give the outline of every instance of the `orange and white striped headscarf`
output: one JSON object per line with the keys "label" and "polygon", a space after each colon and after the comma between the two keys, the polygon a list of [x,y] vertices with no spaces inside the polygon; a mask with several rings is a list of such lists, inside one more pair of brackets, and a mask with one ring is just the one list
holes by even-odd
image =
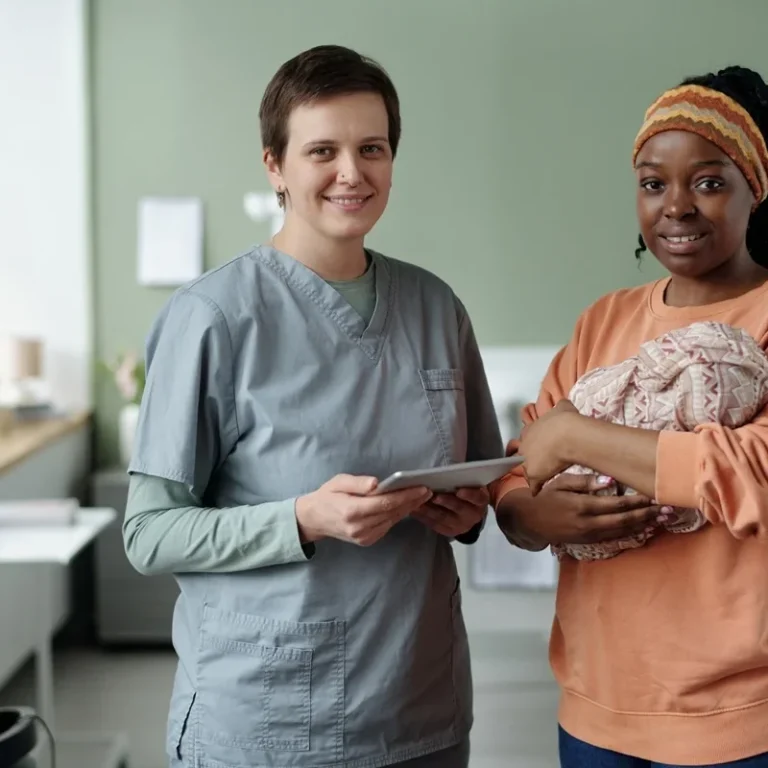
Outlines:
{"label": "orange and white striped headscarf", "polygon": [[672,130],[682,130],[697,134],[710,141],[723,151],[741,171],[747,180],[759,204],[768,198],[768,149],[766,139],[749,113],[729,96],[712,89],[697,85],[684,85],[664,92],[646,111],[644,123],[635,140],[632,160],[634,165],[638,153],[647,140],[661,132]]}

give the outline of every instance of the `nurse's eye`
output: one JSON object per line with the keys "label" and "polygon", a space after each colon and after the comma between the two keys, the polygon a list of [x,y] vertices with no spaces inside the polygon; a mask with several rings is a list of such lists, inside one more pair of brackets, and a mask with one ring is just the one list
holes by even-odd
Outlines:
{"label": "nurse's eye", "polygon": [[310,152],[311,156],[323,159],[330,157],[332,154],[332,147],[314,147]]}
{"label": "nurse's eye", "polygon": [[379,145],[365,145],[361,148],[361,152],[365,155],[374,155],[382,153],[385,150]]}

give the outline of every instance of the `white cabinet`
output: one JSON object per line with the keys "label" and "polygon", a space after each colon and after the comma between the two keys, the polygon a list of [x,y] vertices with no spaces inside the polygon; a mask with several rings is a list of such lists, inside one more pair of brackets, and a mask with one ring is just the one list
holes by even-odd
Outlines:
{"label": "white cabinet", "polygon": [[171,575],[153,576],[142,576],[131,566],[125,553],[122,536],[122,522],[126,505],[129,478],[125,470],[97,472],[92,479],[92,502],[94,506],[115,508],[119,516],[101,535],[96,542],[96,628],[98,639],[105,644],[170,644],[173,609],[179,592],[175,579]]}

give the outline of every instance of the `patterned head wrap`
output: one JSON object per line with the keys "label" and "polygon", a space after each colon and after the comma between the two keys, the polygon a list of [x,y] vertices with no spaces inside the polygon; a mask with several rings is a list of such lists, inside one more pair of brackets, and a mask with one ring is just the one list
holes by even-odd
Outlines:
{"label": "patterned head wrap", "polygon": [[765,138],[749,113],[732,98],[716,90],[696,85],[685,85],[664,92],[646,111],[644,123],[635,140],[633,155],[633,166],[640,150],[647,140],[659,133],[671,130],[681,130],[697,134],[713,143],[727,155],[741,171],[747,180],[759,204],[768,198],[768,149]]}

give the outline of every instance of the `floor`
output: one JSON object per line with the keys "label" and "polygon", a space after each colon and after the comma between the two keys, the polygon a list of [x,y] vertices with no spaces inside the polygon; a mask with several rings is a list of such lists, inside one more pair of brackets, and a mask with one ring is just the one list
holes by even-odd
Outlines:
{"label": "floor", "polygon": [[[478,636],[472,639],[473,666],[475,685],[475,726],[473,730],[471,768],[556,768],[556,689],[548,669],[545,641],[541,636],[531,635]],[[172,653],[161,651],[134,651],[64,650],[56,653],[56,691],[57,727],[63,730],[125,731],[130,745],[130,768],[166,768],[163,745],[168,692],[171,686],[175,663]],[[32,668],[24,668],[0,694],[0,704],[34,705]]]}

